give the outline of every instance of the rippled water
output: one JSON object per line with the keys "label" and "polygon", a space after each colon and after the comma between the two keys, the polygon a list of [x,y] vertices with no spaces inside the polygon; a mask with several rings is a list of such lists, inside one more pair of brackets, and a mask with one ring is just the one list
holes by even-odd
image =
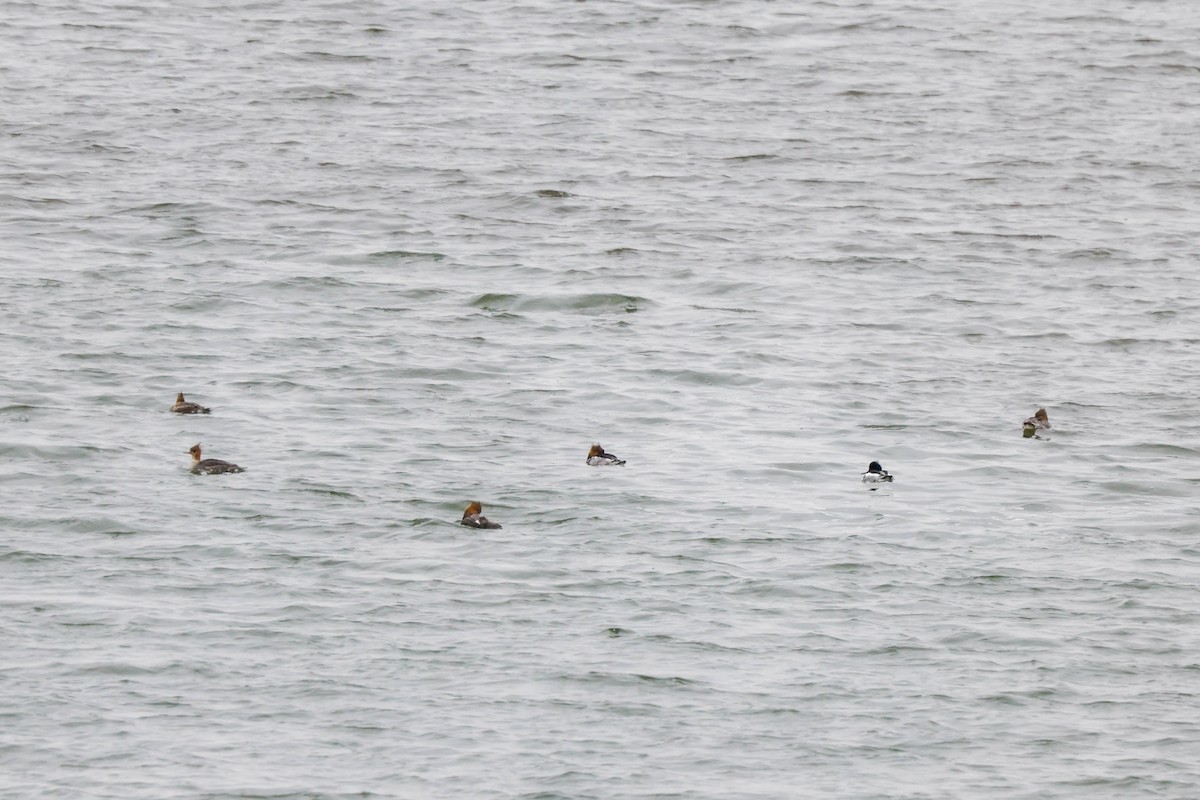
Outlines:
{"label": "rippled water", "polygon": [[[3,2],[0,26],[0,365],[0,641],[0,795],[16,798],[684,798],[1195,798],[1200,792],[1198,297],[1200,6],[1169,2],[963,3],[593,2],[129,4],[100,0],[80,6]],[[195,441],[247,473],[193,477],[185,452]],[[474,498],[503,530],[469,531],[456,521]],[[629,461],[623,469],[585,467],[593,440]],[[897,479],[872,493],[858,479],[873,458]],[[1042,405],[1055,427],[1025,440],[1019,422]],[[214,413],[181,418],[166,411],[179,390]]]}

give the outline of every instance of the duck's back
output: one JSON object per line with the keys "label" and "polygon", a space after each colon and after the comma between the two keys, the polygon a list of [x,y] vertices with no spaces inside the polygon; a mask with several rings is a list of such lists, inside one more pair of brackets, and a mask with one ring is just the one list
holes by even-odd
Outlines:
{"label": "duck's back", "polygon": [[211,413],[211,409],[192,402],[187,402],[174,405],[171,410],[176,413],[185,414],[207,414]]}
{"label": "duck's back", "polygon": [[207,474],[238,473],[245,471],[244,468],[232,463],[216,459],[204,459],[196,464],[197,469]]}
{"label": "duck's back", "polygon": [[500,529],[503,527],[500,524],[492,522],[485,517],[479,514],[464,516],[460,523],[461,525],[481,529]]}

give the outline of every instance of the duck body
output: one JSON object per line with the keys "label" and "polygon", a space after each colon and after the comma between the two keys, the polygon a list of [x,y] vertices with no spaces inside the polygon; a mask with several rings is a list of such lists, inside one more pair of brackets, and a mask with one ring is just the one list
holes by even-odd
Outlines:
{"label": "duck body", "polygon": [[503,527],[498,523],[492,522],[482,515],[482,505],[477,501],[472,501],[464,511],[460,524],[464,526],[480,529],[500,529]]}
{"label": "duck body", "polygon": [[179,392],[175,401],[170,410],[175,413],[184,414],[209,414],[211,409],[200,405],[196,403],[186,401],[183,393]]}
{"label": "duck body", "polygon": [[879,462],[874,461],[870,463],[866,472],[862,473],[862,483],[874,483],[893,482],[893,476],[881,467]]}
{"label": "duck body", "polygon": [[244,468],[232,463],[216,459],[201,459],[202,452],[200,445],[196,443],[188,452],[193,456],[190,471],[194,474],[220,474],[245,472]]}
{"label": "duck body", "polygon": [[598,444],[594,444],[590,449],[586,461],[587,464],[593,466],[621,466],[625,465],[626,461],[620,459],[612,454],[606,453],[602,447]]}
{"label": "duck body", "polygon": [[1049,429],[1051,426],[1048,420],[1048,416],[1045,408],[1040,408],[1034,415],[1023,421],[1023,429],[1027,432],[1031,432],[1038,430]]}

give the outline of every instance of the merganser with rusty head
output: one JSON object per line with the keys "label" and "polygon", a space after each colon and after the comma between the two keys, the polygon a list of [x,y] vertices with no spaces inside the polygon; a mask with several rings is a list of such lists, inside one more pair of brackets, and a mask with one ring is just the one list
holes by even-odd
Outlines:
{"label": "merganser with rusty head", "polygon": [[880,463],[876,461],[871,461],[866,472],[862,473],[862,482],[867,483],[872,483],[893,482],[893,477],[885,470],[881,467]]}
{"label": "merganser with rusty head", "polygon": [[175,413],[186,414],[209,414],[211,409],[200,405],[196,403],[187,401],[185,399],[184,393],[179,392],[175,402],[170,410]]}
{"label": "merganser with rusty head", "polygon": [[216,474],[245,472],[244,468],[232,463],[216,459],[202,459],[201,445],[197,443],[187,451],[192,455],[191,472],[195,474]]}
{"label": "merganser with rusty head", "polygon": [[1045,408],[1040,408],[1034,415],[1023,421],[1023,431],[1026,438],[1033,436],[1035,431],[1051,428]]}
{"label": "merganser with rusty head", "polygon": [[614,455],[605,452],[599,443],[592,445],[588,453],[586,460],[587,464],[593,466],[621,466],[625,465],[626,461],[620,459]]}
{"label": "merganser with rusty head", "polygon": [[502,525],[490,521],[482,515],[482,506],[480,502],[476,501],[472,501],[464,511],[460,524],[464,526],[483,529],[501,529]]}

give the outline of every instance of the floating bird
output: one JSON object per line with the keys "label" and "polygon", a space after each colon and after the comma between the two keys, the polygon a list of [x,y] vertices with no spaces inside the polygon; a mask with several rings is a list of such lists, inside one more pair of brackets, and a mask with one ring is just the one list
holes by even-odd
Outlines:
{"label": "floating bird", "polygon": [[1026,438],[1032,437],[1037,430],[1049,429],[1051,428],[1045,408],[1040,408],[1034,415],[1023,421],[1023,433]]}
{"label": "floating bird", "polygon": [[186,401],[183,392],[178,392],[175,404],[169,409],[173,412],[183,414],[209,414],[211,410],[196,403]]}
{"label": "floating bird", "polygon": [[246,471],[236,464],[216,459],[201,459],[202,454],[201,446],[198,442],[187,451],[192,455],[191,472],[197,474],[211,474],[238,473]]}
{"label": "floating bird", "polygon": [[597,444],[592,444],[585,462],[592,466],[623,466],[626,462],[611,454],[605,452],[601,445]]}
{"label": "floating bird", "polygon": [[893,476],[883,469],[878,461],[871,461],[866,472],[862,473],[862,482],[867,483],[872,483],[893,482]]}
{"label": "floating bird", "polygon": [[464,526],[483,529],[501,529],[502,525],[490,521],[482,515],[482,505],[477,501],[473,501],[468,505],[463,514],[460,524]]}

